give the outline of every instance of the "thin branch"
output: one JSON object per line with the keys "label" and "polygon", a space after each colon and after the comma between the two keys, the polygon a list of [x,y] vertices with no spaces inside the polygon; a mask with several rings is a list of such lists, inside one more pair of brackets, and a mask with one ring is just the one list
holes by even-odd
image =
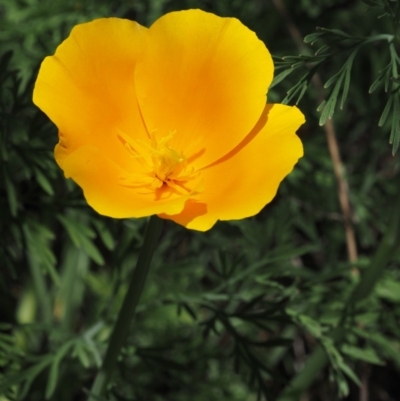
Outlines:
{"label": "thin branch", "polygon": [[370,367],[367,363],[363,363],[362,368],[362,377],[361,379],[362,383],[360,388],[359,401],[369,401],[369,384],[370,376],[371,372]]}
{"label": "thin branch", "polygon": [[[328,147],[332,161],[338,188],[338,195],[340,206],[342,211],[345,230],[348,258],[351,263],[357,261],[358,255],[355,235],[352,223],[352,212],[349,197],[349,187],[344,172],[344,168],[339,149],[334,126],[331,119],[328,119],[324,126]],[[308,53],[308,48],[304,45],[303,38],[299,30],[292,20],[286,9],[282,0],[272,0],[274,5],[286,23],[289,33],[300,51],[304,53]],[[318,73],[315,73],[312,79],[313,86],[316,88],[319,105],[324,99],[324,93],[322,81]],[[358,274],[357,269],[353,269],[353,274]]]}

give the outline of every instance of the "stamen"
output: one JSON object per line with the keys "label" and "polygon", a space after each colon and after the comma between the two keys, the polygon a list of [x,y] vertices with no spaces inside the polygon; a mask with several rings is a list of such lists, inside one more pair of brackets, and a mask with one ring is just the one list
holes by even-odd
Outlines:
{"label": "stamen", "polygon": [[195,170],[193,166],[188,166],[188,160],[185,155],[169,146],[169,142],[175,137],[176,131],[172,131],[166,136],[159,138],[156,137],[155,132],[150,133],[150,141],[138,140],[134,140],[129,137],[124,132],[119,132],[118,137],[133,159],[139,162],[144,169],[144,173],[134,174],[128,174],[120,179],[121,185],[133,188],[146,188],[151,191],[170,190],[175,193],[183,195],[194,192],[201,192],[200,172]]}

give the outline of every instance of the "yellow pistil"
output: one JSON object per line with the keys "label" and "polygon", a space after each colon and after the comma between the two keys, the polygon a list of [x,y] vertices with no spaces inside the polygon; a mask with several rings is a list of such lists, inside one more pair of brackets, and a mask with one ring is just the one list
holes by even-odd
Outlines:
{"label": "yellow pistil", "polygon": [[176,132],[171,132],[167,135],[157,140],[155,133],[150,134],[150,141],[137,140],[133,140],[121,132],[119,138],[124,144],[129,153],[143,166],[145,173],[131,174],[121,178],[121,185],[137,188],[147,188],[151,190],[164,189],[169,189],[182,194],[197,192],[201,192],[199,178],[200,172],[188,166],[187,158],[184,154],[170,147],[169,143],[174,136]]}

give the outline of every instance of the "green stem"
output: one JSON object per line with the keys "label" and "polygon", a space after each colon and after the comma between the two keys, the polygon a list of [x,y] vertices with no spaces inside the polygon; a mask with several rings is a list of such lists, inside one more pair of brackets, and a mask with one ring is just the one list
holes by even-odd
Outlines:
{"label": "green stem", "polygon": [[[400,239],[400,209],[398,206],[400,203],[400,190],[397,197],[394,202],[395,207],[388,230],[381,241],[377,250],[369,266],[361,278],[359,283],[350,297],[346,304],[342,314],[341,324],[333,331],[331,336],[335,343],[342,341],[345,335],[345,331],[343,328],[349,309],[359,302],[367,298],[372,292],[381,277],[385,272],[385,266],[390,262],[397,250]],[[297,401],[316,379],[323,369],[328,364],[329,359],[321,343],[314,351],[307,361],[303,370],[297,375],[293,379],[280,395],[276,401]]]}
{"label": "green stem", "polygon": [[90,395],[89,401],[98,401],[103,393],[112,375],[122,346],[128,334],[131,321],[134,316],[137,305],[141,295],[153,255],[157,246],[162,226],[162,220],[155,216],[151,216],[146,229],[144,241],[128,290],[126,294],[109,342],[102,366],[94,381]]}
{"label": "green stem", "polygon": [[362,42],[362,44],[366,44],[377,41],[384,40],[388,41],[390,43],[395,39],[394,35],[386,34],[379,34],[368,37]]}

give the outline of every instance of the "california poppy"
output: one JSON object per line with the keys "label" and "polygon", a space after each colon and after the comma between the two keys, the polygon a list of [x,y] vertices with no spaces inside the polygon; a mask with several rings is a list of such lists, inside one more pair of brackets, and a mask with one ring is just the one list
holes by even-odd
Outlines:
{"label": "california poppy", "polygon": [[297,108],[278,104],[266,104],[266,95],[273,76],[273,64],[269,51],[256,35],[235,18],[224,18],[199,10],[188,10],[165,14],[148,29],[127,19],[103,18],[75,26],[70,35],[57,49],[53,56],[46,57],[41,66],[34,90],[33,100],[59,128],[59,142],[55,149],[55,158],[67,177],[72,178],[83,189],[86,200],[100,214],[116,218],[141,217],[156,214],[192,229],[206,231],[218,220],[240,219],[257,214],[275,195],[280,182],[290,172],[303,153],[302,144],[295,132],[305,119]]}

